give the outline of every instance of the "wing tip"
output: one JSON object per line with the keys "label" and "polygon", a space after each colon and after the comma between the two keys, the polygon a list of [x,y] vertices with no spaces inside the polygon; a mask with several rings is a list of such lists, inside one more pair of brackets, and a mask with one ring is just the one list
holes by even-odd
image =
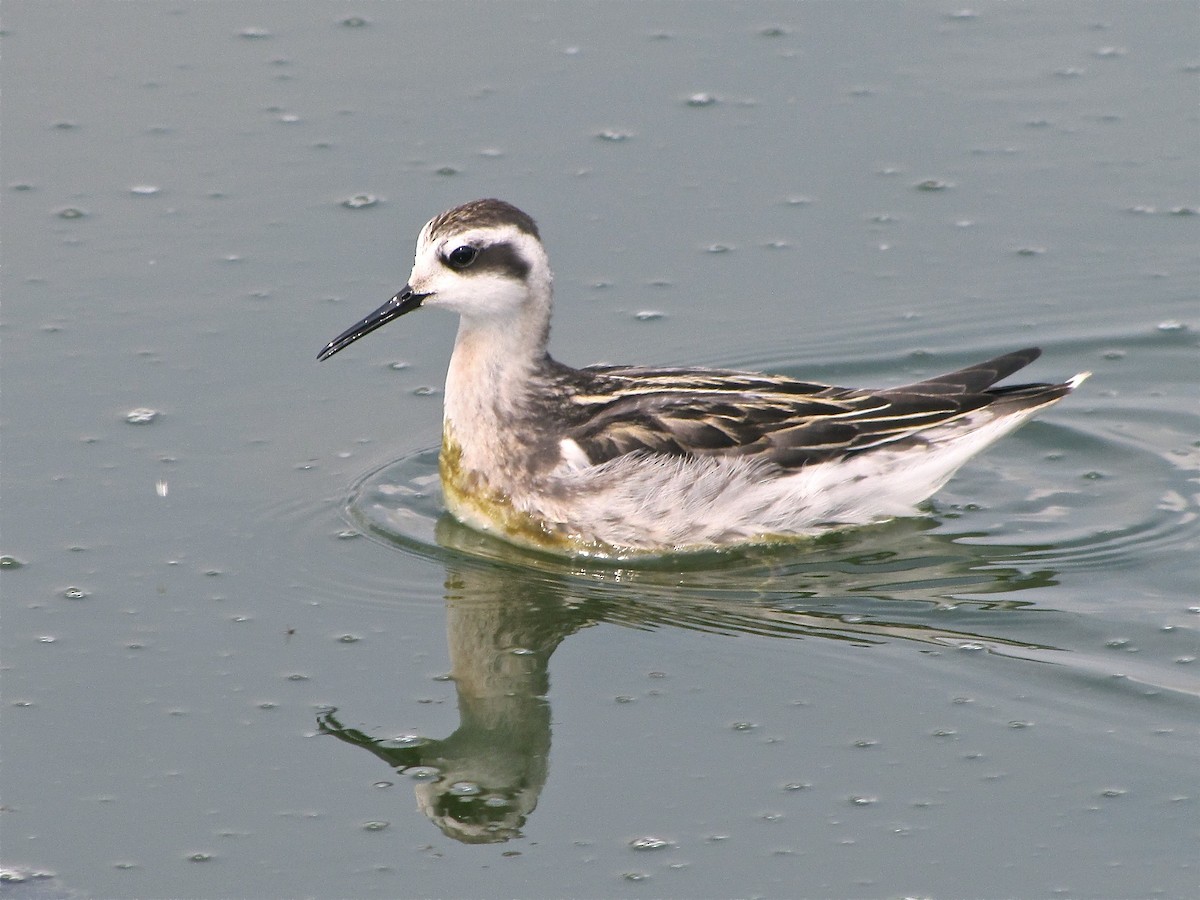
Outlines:
{"label": "wing tip", "polygon": [[1084,371],[1077,374],[1066,381],[1065,384],[1069,391],[1073,391],[1085,382],[1093,373],[1090,371]]}

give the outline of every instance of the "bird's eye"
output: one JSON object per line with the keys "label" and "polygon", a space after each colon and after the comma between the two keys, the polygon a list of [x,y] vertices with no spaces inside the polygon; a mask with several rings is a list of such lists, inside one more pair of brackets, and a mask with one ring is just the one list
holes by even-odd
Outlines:
{"label": "bird's eye", "polygon": [[452,268],[462,270],[470,266],[477,258],[479,252],[477,248],[467,245],[457,247],[446,256],[446,263]]}

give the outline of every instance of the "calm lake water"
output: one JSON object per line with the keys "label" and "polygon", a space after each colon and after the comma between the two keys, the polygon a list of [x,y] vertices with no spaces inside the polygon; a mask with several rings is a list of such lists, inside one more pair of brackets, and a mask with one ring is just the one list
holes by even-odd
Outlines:
{"label": "calm lake water", "polygon": [[[1200,887],[1199,267],[1200,17],[1196,3],[352,3],[8,2],[3,5],[3,640],[2,897],[1195,896]],[[608,568],[518,553],[444,519],[434,473],[443,377],[456,323],[436,314],[409,317],[320,365],[323,344],[404,285],[418,228],[441,209],[484,195],[509,199],[538,218],[559,278],[553,351],[561,360],[745,366],[849,385],[891,386],[1033,343],[1046,349],[1030,379],[1095,372],[1079,392],[966,467],[922,515],[786,548]]]}

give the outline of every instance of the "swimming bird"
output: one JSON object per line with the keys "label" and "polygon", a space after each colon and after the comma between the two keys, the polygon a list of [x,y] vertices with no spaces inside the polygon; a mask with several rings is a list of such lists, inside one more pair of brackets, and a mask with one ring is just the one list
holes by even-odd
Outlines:
{"label": "swimming bird", "polygon": [[460,322],[446,378],[439,468],[446,508],[463,523],[520,544],[576,555],[609,556],[668,553],[783,540],[914,513],[916,506],[938,490],[968,459],[1080,385],[1089,372],[1063,382],[994,386],[1041,355],[1039,348],[1024,349],[909,385],[876,390],[852,389],[739,370],[601,365],[576,368],[557,362],[547,351],[552,302],[552,272],[536,223],[528,214],[500,199],[482,199],[456,207],[431,219],[419,233],[411,275],[400,293],[328,343],[317,357],[323,361],[387,322],[426,306],[458,313]]}

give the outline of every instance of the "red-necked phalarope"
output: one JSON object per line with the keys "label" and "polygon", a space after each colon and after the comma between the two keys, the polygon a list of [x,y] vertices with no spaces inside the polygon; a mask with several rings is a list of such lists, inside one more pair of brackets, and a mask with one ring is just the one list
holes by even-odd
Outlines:
{"label": "red-necked phalarope", "polygon": [[814,384],[785,377],[729,370],[616,366],[570,368],[547,354],[553,275],[534,220],[502,200],[484,199],[453,208],[428,222],[420,233],[408,285],[388,302],[334,339],[318,355],[322,361],[393,319],[427,305],[459,313],[460,324],[446,379],[440,470],[446,506],[461,522],[519,543],[570,553],[600,555],[691,550],[814,534],[831,526],[861,524],[907,514],[942,486],[966,460],[1081,384],[1088,372],[1060,384],[993,385],[1039,357],[1038,348],[1021,350],[908,386],[869,391]]}

